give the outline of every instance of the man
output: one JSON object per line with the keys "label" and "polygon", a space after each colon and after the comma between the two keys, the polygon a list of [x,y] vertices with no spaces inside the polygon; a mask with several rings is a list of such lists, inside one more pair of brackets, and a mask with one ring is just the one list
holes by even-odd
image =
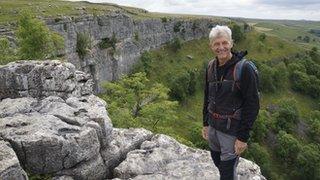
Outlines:
{"label": "man", "polygon": [[236,179],[236,168],[240,154],[247,148],[247,143],[249,136],[249,132],[258,114],[259,108],[259,99],[255,73],[253,68],[247,62],[243,65],[240,82],[236,82],[234,78],[234,71],[235,65],[248,53],[244,52],[237,53],[231,51],[233,45],[231,29],[226,26],[217,26],[211,29],[209,37],[211,50],[215,53],[216,58],[210,62],[206,71],[205,93],[204,97],[203,118],[203,126],[202,135],[204,139],[208,140],[212,159],[219,170],[221,180],[229,180]]}

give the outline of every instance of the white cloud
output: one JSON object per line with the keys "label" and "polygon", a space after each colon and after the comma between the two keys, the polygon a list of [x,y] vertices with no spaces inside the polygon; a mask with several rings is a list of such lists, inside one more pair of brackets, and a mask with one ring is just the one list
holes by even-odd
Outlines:
{"label": "white cloud", "polygon": [[302,19],[311,20],[320,20],[320,0],[218,0],[158,0],[154,1],[146,0],[87,0],[93,2],[106,2],[115,3],[120,5],[124,5],[138,7],[143,8],[149,11],[156,12],[176,13],[191,14],[211,15],[233,17],[260,18],[265,19],[294,19],[298,20]]}

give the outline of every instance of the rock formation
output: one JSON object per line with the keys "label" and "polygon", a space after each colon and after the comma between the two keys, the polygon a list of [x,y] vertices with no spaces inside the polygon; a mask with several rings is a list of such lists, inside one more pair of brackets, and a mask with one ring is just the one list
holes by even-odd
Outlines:
{"label": "rock formation", "polygon": [[[69,63],[54,61],[46,61],[40,62],[34,61],[10,63],[5,66],[0,66],[1,78],[0,92],[1,96],[0,105],[0,179],[28,179],[27,174],[46,174],[52,176],[54,180],[91,179],[156,179],[219,179],[218,169],[213,165],[208,151],[188,147],[179,143],[171,137],[160,134],[156,134],[144,129],[123,129],[113,128],[106,109],[106,103],[92,93],[91,79],[89,75],[81,72],[75,71],[75,67]],[[261,174],[260,169],[257,165],[245,159],[241,159],[238,170],[239,179],[265,179]]]}

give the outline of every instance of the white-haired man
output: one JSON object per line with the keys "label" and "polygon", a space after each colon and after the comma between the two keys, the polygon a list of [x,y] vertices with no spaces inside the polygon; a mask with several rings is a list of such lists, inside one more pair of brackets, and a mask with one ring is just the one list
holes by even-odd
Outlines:
{"label": "white-haired man", "polygon": [[203,127],[202,134],[204,139],[208,140],[212,159],[219,170],[221,180],[230,180],[237,179],[236,172],[239,156],[247,147],[247,143],[249,136],[249,132],[258,114],[259,108],[259,100],[257,84],[254,70],[245,60],[241,72],[241,76],[239,80],[235,80],[235,67],[243,58],[248,52],[232,52],[233,43],[231,30],[226,26],[220,26],[218,25],[211,30],[209,37],[211,50],[216,54],[215,59],[210,61],[206,71],[203,116]]}

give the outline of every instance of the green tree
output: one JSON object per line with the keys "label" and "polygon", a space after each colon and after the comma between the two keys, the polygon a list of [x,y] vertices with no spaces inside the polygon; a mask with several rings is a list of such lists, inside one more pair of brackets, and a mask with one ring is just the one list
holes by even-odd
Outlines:
{"label": "green tree", "polygon": [[320,111],[314,110],[316,111],[312,111],[309,118],[309,126],[310,124],[309,134],[310,138],[316,142],[320,143]]}
{"label": "green tree", "polygon": [[177,118],[175,112],[178,105],[177,101],[168,101],[168,95],[169,89],[161,84],[157,83],[150,85],[145,73],[137,73],[130,76],[126,76],[122,77],[119,81],[115,82],[109,82],[104,84],[103,86],[106,92],[101,96],[108,104],[108,110],[112,119],[116,121],[114,124],[119,127],[139,127],[141,126],[153,130],[157,128],[157,125],[165,123],[169,121],[173,121]]}
{"label": "green tree", "polygon": [[258,117],[253,126],[252,135],[252,140],[255,142],[263,142],[266,138],[266,136],[269,130],[269,128],[271,125],[270,117],[268,116],[268,112],[265,110],[260,110]]}
{"label": "green tree", "polygon": [[309,179],[319,180],[320,178],[320,146],[315,144],[308,144],[310,145],[303,146],[297,157],[297,161],[296,166],[297,172],[299,172],[299,176],[301,180],[311,180]]}
{"label": "green tree", "polygon": [[287,81],[288,83],[288,78],[289,74],[286,65],[282,62],[275,66],[273,72],[274,70],[273,79],[273,83],[277,90],[278,91],[282,89],[285,89],[286,87]]}
{"label": "green tree", "polygon": [[284,99],[286,100],[281,100],[279,103],[279,108],[278,113],[276,117],[276,123],[275,121],[276,127],[279,131],[282,130],[288,132],[293,132],[296,125],[299,120],[299,116],[298,112],[297,103],[294,99]]}
{"label": "green tree", "polygon": [[288,134],[284,131],[280,131],[277,136],[277,142],[276,153],[278,157],[283,163],[286,167],[295,167],[294,164],[298,155],[301,150],[301,146],[298,140],[294,138],[291,134]]}
{"label": "green tree", "polygon": [[22,59],[39,59],[52,57],[57,55],[59,51],[63,49],[64,41],[62,37],[56,33],[50,31],[46,25],[41,21],[35,18],[28,13],[24,12],[21,16],[18,23],[17,37],[19,46],[19,53]]}
{"label": "green tree", "polygon": [[232,33],[232,39],[233,39],[235,43],[237,43],[244,39],[245,39],[245,35],[244,32],[243,32],[241,27],[235,23],[232,23],[231,27]]}
{"label": "green tree", "polygon": [[249,147],[247,152],[245,152],[245,158],[252,160],[259,165],[262,171],[262,174],[268,178],[270,178],[274,175],[273,174],[271,167],[271,160],[270,162],[271,157],[267,150],[263,147],[258,144],[260,143],[251,143],[253,144],[249,144]]}
{"label": "green tree", "polygon": [[262,92],[266,92],[270,93],[275,92],[276,88],[274,84],[274,80],[273,75],[274,75],[274,71],[270,66],[263,64],[261,64],[260,67],[260,88]]}

